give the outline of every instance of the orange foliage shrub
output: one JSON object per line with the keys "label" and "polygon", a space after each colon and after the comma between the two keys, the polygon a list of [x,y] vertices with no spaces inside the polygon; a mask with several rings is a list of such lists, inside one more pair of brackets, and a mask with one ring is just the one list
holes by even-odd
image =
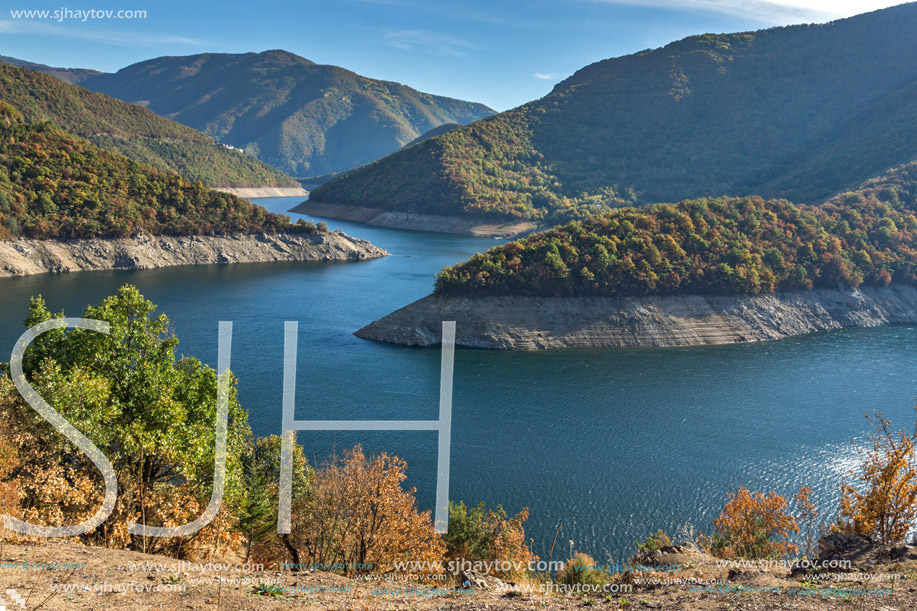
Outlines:
{"label": "orange foliage shrub", "polygon": [[367,459],[359,445],[338,457],[334,457],[316,471],[310,494],[293,505],[292,535],[289,539],[298,556],[293,562],[306,563],[337,564],[343,566],[346,573],[383,573],[393,570],[395,561],[441,563],[445,549],[440,536],[435,533],[429,510],[420,514],[415,507],[414,489],[405,491],[401,486],[405,478],[406,463],[400,458],[383,454]]}
{"label": "orange foliage shrub", "polygon": [[[18,517],[28,522],[49,526],[59,526],[82,521],[92,516],[101,502],[101,479],[87,475],[85,470],[61,463],[48,456],[35,419],[30,417],[31,410],[19,396],[10,379],[3,377],[0,381],[0,418],[4,423],[2,445],[7,446],[3,450],[5,467],[1,471],[4,513],[10,513],[6,506]],[[15,493],[16,501],[11,498]]]}
{"label": "orange foliage shrub", "polygon": [[915,438],[902,430],[892,432],[890,422],[877,413],[874,417],[866,416],[876,428],[869,449],[857,448],[862,461],[859,468],[849,472],[865,485],[862,493],[842,479],[840,509],[836,529],[847,533],[872,537],[883,543],[896,543],[904,540],[910,527],[917,518],[917,469],[914,464]]}
{"label": "orange foliage shrub", "polygon": [[[17,482],[12,475],[19,462],[18,456],[15,447],[10,441],[6,431],[0,430],[0,515],[8,515],[21,519],[20,489]],[[7,533],[3,532],[4,539]]]}
{"label": "orange foliage shrub", "polygon": [[[789,540],[791,536],[801,531],[796,517],[787,512],[788,502],[786,498],[772,491],[766,495],[760,492],[752,493],[742,485],[736,493],[730,494],[722,513],[714,522],[717,533],[703,541],[712,554],[720,557],[763,558],[775,558],[798,553],[798,547]],[[804,513],[814,510],[809,501],[809,489],[803,486],[795,497]]]}
{"label": "orange foliage shrub", "polygon": [[526,543],[525,533],[523,524],[529,518],[529,510],[525,508],[513,517],[501,516],[495,520],[494,529],[495,535],[493,541],[493,559],[505,566],[511,566],[527,567],[507,572],[497,572],[497,577],[510,578],[520,577],[526,571],[530,562],[539,560],[537,556],[533,555]]}
{"label": "orange foliage shrub", "polygon": [[[92,517],[103,502],[104,485],[95,466],[66,440],[60,441],[60,446],[50,446],[48,439],[49,428],[20,397],[9,379],[0,377],[0,418],[4,423],[3,435],[0,439],[0,509],[29,523],[47,526],[63,526],[78,523]],[[140,495],[136,477],[122,473],[119,477],[119,496],[112,514],[97,530],[81,537],[84,542],[116,548],[125,548],[133,545],[150,553],[164,553],[183,558],[191,558],[236,546],[241,542],[242,535],[234,531],[235,521],[224,507],[213,521],[193,536],[177,538],[149,538],[145,541],[128,533],[127,526],[130,521],[167,526],[176,526],[192,521],[205,509],[197,494],[186,485],[161,485]],[[72,457],[84,457],[70,463],[62,459],[65,453]]]}

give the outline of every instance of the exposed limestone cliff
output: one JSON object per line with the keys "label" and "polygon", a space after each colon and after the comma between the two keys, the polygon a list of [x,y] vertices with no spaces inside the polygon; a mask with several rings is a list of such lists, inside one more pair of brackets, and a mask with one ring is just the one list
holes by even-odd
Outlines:
{"label": "exposed limestone cliff", "polygon": [[248,198],[291,197],[308,196],[308,191],[301,187],[212,187],[213,189],[235,195],[239,197]]}
{"label": "exposed limestone cliff", "polygon": [[388,211],[380,209],[311,201],[307,200],[294,207],[290,212],[351,221],[382,227],[413,231],[433,232],[484,237],[511,237],[537,229],[536,223],[524,221],[501,223],[466,218]]}
{"label": "exposed limestone cliff", "polygon": [[516,297],[442,298],[432,295],[411,304],[357,331],[357,337],[411,346],[430,346],[440,343],[441,321],[456,321],[456,341],[458,345],[480,348],[525,350],[580,347],[675,346],[736,343],[768,340],[846,327],[870,327],[896,323],[917,324],[917,287],[892,285],[884,288],[863,288],[859,290],[817,290],[755,295],[707,296],[675,296],[632,298],[562,298]]}
{"label": "exposed limestone cliff", "polygon": [[177,237],[144,235],[122,239],[44,240],[20,239],[0,241],[0,276],[28,275],[37,273],[119,269],[146,269],[182,265],[285,261],[354,261],[387,256],[387,252],[366,241],[338,233],[318,233],[314,234],[270,234]]}

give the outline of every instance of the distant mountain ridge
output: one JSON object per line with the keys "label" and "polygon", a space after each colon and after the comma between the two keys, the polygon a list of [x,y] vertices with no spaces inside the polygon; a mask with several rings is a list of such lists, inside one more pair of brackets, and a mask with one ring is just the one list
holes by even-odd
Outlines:
{"label": "distant mountain ridge", "polygon": [[17,67],[27,69],[41,71],[67,83],[72,84],[77,84],[89,78],[102,74],[101,71],[91,69],[54,67],[6,56],[0,56],[0,62],[8,63]]}
{"label": "distant mountain ridge", "polygon": [[193,181],[199,181],[210,187],[299,187],[297,182],[273,168],[213,141],[209,136],[137,106],[64,82],[35,70],[18,68],[8,63],[0,63],[0,101],[8,102],[22,113],[27,122],[50,121],[69,133],[86,138],[98,146],[160,169],[174,171]]}
{"label": "distant mountain ridge", "polygon": [[455,123],[447,123],[431,129],[410,142],[408,145],[418,144],[419,143],[429,139],[443,134],[458,128],[461,127],[461,124]]}
{"label": "distant mountain ridge", "polygon": [[542,99],[426,140],[331,181],[312,192],[311,201],[412,213],[557,222],[606,208],[706,196],[746,196],[783,197],[802,203],[817,203],[888,168],[917,158],[917,4],[912,3],[821,25],[802,25],[735,34],[693,36],[662,48],[595,63],[576,72]]}
{"label": "distant mountain ridge", "polygon": [[494,113],[484,105],[423,93],[401,84],[366,78],[339,67],[320,65],[285,51],[276,50],[259,53],[231,54],[207,54],[179,57],[162,57],[131,65],[113,74],[98,75],[81,83],[86,87],[144,107],[206,133],[220,141],[243,149],[249,154],[296,177],[308,177],[343,171],[375,160],[406,145],[425,132],[444,123],[469,123]]}

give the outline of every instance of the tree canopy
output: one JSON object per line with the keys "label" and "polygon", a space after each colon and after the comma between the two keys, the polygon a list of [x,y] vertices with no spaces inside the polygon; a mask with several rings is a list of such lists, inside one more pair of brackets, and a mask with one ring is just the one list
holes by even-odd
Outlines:
{"label": "tree canopy", "polygon": [[87,141],[64,132],[49,123],[26,124],[17,109],[0,100],[0,239],[20,236],[42,239],[59,238],[124,237],[143,232],[155,235],[194,235],[296,231],[309,231],[308,226],[291,224],[288,217],[272,213],[241,198],[209,189],[169,171],[162,171],[99,148]]}
{"label": "tree canopy", "polygon": [[[40,335],[27,350],[23,362],[24,373],[39,395],[96,445],[111,462],[119,481],[119,496],[115,511],[96,536],[110,542],[129,542],[125,523],[135,521],[156,526],[181,524],[196,518],[206,505],[213,487],[217,382],[216,371],[195,358],[175,356],[178,341],[171,332],[168,319],[132,285],[124,285],[116,294],[85,310],[82,317],[109,322],[110,334],[87,330],[53,330]],[[85,481],[84,494],[66,493],[71,511],[61,511],[60,518],[80,513],[72,505],[94,512],[99,492],[89,476],[96,471],[87,458],[21,401],[13,400],[6,407],[12,423],[30,432],[20,454],[33,459],[22,461],[20,477],[36,486],[28,491],[25,505],[35,507],[36,519],[55,520],[42,509],[49,493],[47,484],[58,479],[61,472],[79,473],[70,482]],[[222,510],[229,512],[239,509],[245,496],[243,460],[253,444],[246,414],[237,400],[234,377],[229,391],[226,476]],[[49,312],[40,296],[32,300],[26,328],[62,315]],[[168,544],[182,545],[181,539]]]}
{"label": "tree canopy", "polygon": [[[839,196],[822,207],[795,205],[783,200],[767,200],[757,197],[689,200],[675,205],[659,204],[644,208],[626,208],[545,231],[478,254],[462,264],[444,269],[436,281],[436,293],[446,295],[619,296],[756,293],[784,290],[888,285],[892,282],[917,285],[917,216],[900,199],[911,197],[908,190],[885,186]],[[898,170],[914,172],[917,163]]]}
{"label": "tree canopy", "polygon": [[165,171],[175,171],[189,180],[213,187],[244,187],[261,186],[298,187],[299,183],[279,171],[237,151],[231,150],[204,134],[135,104],[129,103],[64,82],[35,70],[22,69],[0,62],[0,100],[17,107],[29,123],[49,121],[67,132],[86,138],[98,146]]}

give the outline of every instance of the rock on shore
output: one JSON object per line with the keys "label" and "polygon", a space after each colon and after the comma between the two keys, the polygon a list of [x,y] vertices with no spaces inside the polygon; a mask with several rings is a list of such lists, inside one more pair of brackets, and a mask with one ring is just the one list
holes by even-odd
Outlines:
{"label": "rock on shore", "polygon": [[456,321],[456,343],[462,346],[492,349],[524,350],[581,347],[681,346],[754,342],[847,327],[871,327],[889,324],[917,324],[917,287],[892,285],[884,288],[864,288],[857,290],[818,290],[748,295],[712,296],[670,296],[631,298],[457,297],[445,298],[432,295],[411,304],[357,331],[357,337],[410,346],[430,346],[439,344],[442,320]]}
{"label": "rock on shore", "polygon": [[344,220],[388,228],[413,231],[444,233],[482,237],[511,237],[536,229],[537,225],[531,222],[523,221],[501,223],[485,220],[391,211],[375,208],[353,206],[307,200],[292,208],[290,212]]}
{"label": "rock on shore", "polygon": [[281,197],[291,197],[308,196],[308,191],[301,187],[213,187],[214,190],[225,192],[247,199],[256,198]]}
{"label": "rock on shore", "polygon": [[330,233],[308,234],[265,234],[179,237],[142,235],[123,239],[36,240],[24,238],[0,241],[0,276],[13,276],[52,272],[122,269],[146,269],[184,265],[243,263],[287,261],[355,261],[386,256],[388,252],[367,242],[341,233]]}

